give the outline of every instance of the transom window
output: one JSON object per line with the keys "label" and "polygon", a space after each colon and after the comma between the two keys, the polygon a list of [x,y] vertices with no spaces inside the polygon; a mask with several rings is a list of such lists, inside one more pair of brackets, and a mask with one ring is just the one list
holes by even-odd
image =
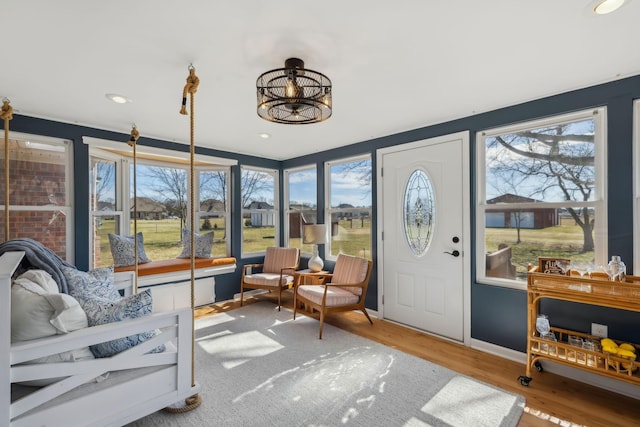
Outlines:
{"label": "transom window", "polygon": [[537,265],[537,257],[568,258],[575,262],[588,263],[595,268],[606,262],[606,238],[607,228],[606,205],[605,137],[606,109],[601,108],[485,131],[477,135],[478,153],[478,205],[477,276],[480,281],[523,287],[525,282],[528,264]]}

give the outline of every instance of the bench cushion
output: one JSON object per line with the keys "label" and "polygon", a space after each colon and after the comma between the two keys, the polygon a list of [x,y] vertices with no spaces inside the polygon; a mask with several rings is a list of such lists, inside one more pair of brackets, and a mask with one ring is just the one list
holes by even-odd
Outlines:
{"label": "bench cushion", "polygon": [[[183,271],[190,270],[191,264],[191,259],[175,259],[161,260],[143,264],[139,264],[138,269],[138,276],[143,276],[166,273],[178,271]],[[232,265],[236,263],[236,259],[233,257],[220,257],[216,258],[199,258],[195,259],[195,269],[211,268],[219,266]],[[136,266],[124,266],[122,267],[115,267],[113,271],[117,272],[134,271]]]}

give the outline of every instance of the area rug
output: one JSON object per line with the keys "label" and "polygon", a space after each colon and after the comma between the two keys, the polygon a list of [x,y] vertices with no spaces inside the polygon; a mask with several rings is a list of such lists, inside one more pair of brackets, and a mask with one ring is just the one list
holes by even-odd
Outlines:
{"label": "area rug", "polygon": [[362,426],[515,426],[523,412],[524,398],[462,375],[440,366],[363,338],[329,325],[325,325],[322,341],[318,339],[319,321],[301,314],[294,322],[291,311],[283,308],[281,312],[270,302],[258,302],[242,308],[196,320],[196,381],[201,384],[202,405],[193,411],[179,414],[157,412],[135,422],[131,426]]}

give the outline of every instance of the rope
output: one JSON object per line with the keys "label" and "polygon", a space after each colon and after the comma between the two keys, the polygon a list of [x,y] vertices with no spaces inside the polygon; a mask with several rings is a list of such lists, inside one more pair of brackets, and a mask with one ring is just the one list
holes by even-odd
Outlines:
{"label": "rope", "polygon": [[[194,96],[197,91],[199,83],[199,79],[196,75],[194,66],[189,65],[189,73],[183,91],[182,105],[180,110],[180,114],[187,115],[186,103],[187,95],[190,95],[190,172],[189,180],[190,186],[190,222],[191,236],[190,247],[191,255],[190,259],[191,271],[191,288],[192,330],[191,375],[191,379],[192,387],[195,387],[195,298],[195,195],[195,190],[194,165],[195,161],[194,102]],[[163,409],[170,413],[183,413],[197,408],[202,402],[201,397],[196,394],[185,399],[185,406],[181,407],[169,407]]]}
{"label": "rope", "polygon": [[138,267],[139,265],[137,231],[137,185],[136,180],[137,176],[136,153],[137,140],[139,139],[140,135],[134,124],[131,131],[131,137],[128,143],[133,149],[133,188],[134,196],[133,194],[134,206],[134,233],[133,231],[134,239],[134,287],[133,292],[137,294],[138,292]]}
{"label": "rope", "polygon": [[5,161],[5,209],[5,241],[10,240],[9,229],[9,177],[9,121],[12,120],[13,109],[10,104],[9,100],[5,98],[3,101],[3,105],[0,113],[0,117],[4,120],[4,137],[5,145],[4,149]]}

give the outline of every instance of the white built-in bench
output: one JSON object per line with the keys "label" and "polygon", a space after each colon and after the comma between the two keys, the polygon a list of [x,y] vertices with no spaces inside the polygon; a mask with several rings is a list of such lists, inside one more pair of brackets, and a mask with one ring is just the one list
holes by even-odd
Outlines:
{"label": "white built-in bench", "polygon": [[[138,265],[138,289],[143,290],[150,287],[153,297],[153,312],[164,312],[191,306],[191,259],[170,259],[168,260],[154,261]],[[236,270],[236,259],[232,257],[224,257],[220,258],[195,258],[195,275],[194,302],[196,307],[213,303],[215,299],[215,276],[223,274],[232,273]],[[115,267],[115,279],[116,285],[121,282],[132,282],[136,266]]]}

